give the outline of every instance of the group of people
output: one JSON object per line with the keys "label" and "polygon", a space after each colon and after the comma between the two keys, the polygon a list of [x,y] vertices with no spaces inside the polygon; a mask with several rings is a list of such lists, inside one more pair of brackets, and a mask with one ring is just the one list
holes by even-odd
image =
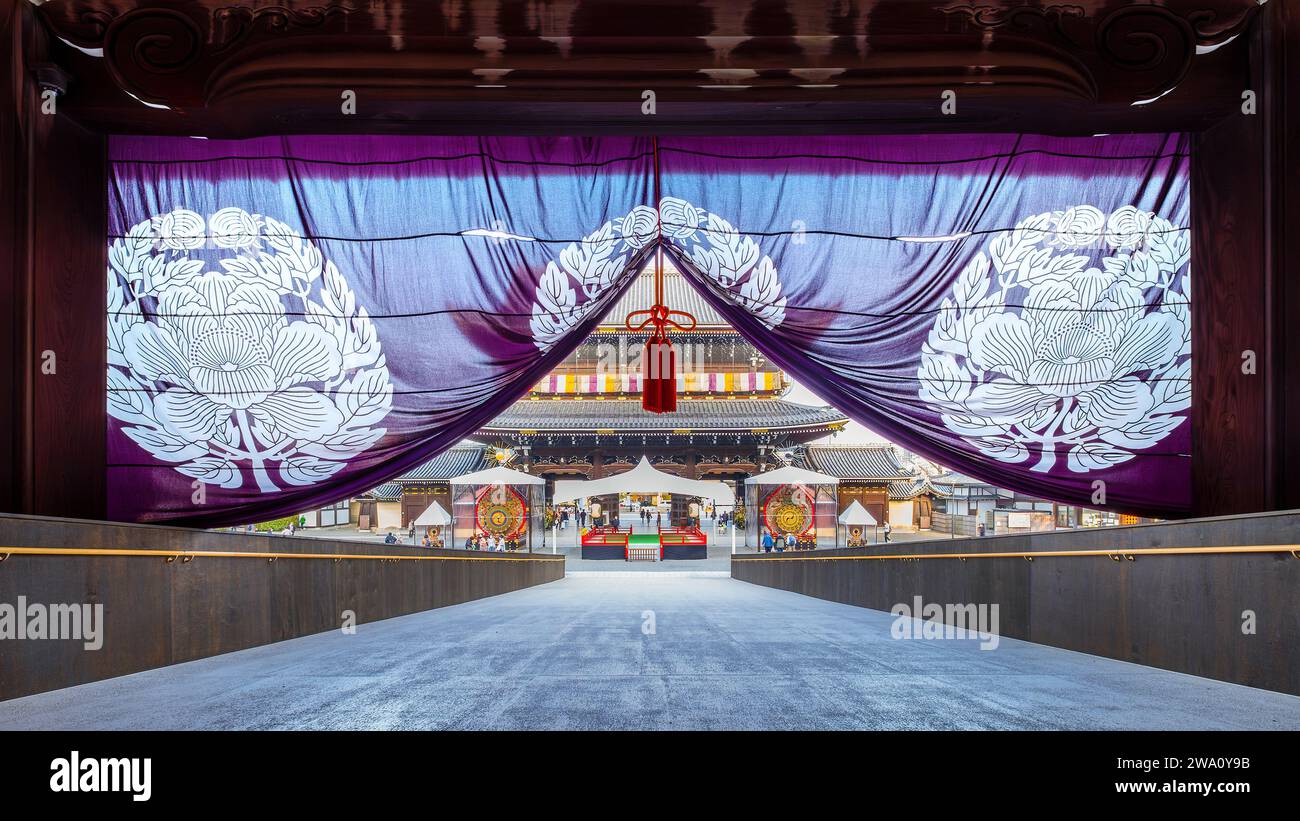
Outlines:
{"label": "group of people", "polygon": [[[760,549],[764,552],[783,552],[787,549],[794,550],[798,548],[798,540],[794,533],[787,533],[783,535],[775,535],[770,531],[764,531],[761,538]],[[882,528],[883,539],[886,543],[891,542],[892,527],[887,521]],[[858,541],[851,538],[849,546],[858,546],[852,543]],[[979,535],[983,535],[982,529]]]}
{"label": "group of people", "polygon": [[493,552],[506,552],[507,548],[506,542],[500,534],[494,536],[486,533],[477,533],[470,538],[465,549],[472,550],[479,550]]}
{"label": "group of people", "polygon": [[588,514],[586,510],[578,509],[572,511],[567,507],[562,507],[558,509],[551,508],[552,519],[561,530],[566,530],[567,526],[570,521],[575,521],[578,527],[585,527],[588,519]]}
{"label": "group of people", "polygon": [[[497,552],[505,552],[509,549],[503,537],[499,535],[494,536],[485,533],[473,535],[468,541],[464,549]],[[384,539],[384,543],[388,545],[407,543],[413,545],[417,544],[416,537],[416,530],[413,525],[408,532],[408,537],[405,542],[393,532],[389,530]],[[442,539],[433,535],[427,529],[419,543],[424,548],[440,548],[445,546]]]}
{"label": "group of people", "polygon": [[662,526],[662,511],[648,507],[641,507],[639,513],[642,523],[648,526],[653,518],[655,522],[656,526]]}
{"label": "group of people", "polygon": [[783,552],[787,549],[793,550],[797,548],[798,540],[794,533],[788,533],[783,536],[776,536],[770,531],[764,531],[761,542],[762,552],[771,553],[775,549],[776,552]]}

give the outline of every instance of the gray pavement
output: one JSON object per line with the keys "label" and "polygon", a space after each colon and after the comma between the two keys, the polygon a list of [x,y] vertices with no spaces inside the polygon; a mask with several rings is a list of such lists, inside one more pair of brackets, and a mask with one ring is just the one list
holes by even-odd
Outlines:
{"label": "gray pavement", "polygon": [[0,703],[0,729],[33,728],[83,729],[433,729],[944,729],[1300,729],[1300,698],[1004,639],[995,650],[980,650],[978,640],[892,640],[890,615],[721,578],[679,573],[631,573],[574,574],[558,582],[464,604],[360,626],[354,636],[331,632],[87,685]]}

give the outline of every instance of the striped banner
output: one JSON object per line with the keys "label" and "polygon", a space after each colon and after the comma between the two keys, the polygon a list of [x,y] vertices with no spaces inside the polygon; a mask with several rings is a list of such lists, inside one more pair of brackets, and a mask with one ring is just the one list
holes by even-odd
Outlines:
{"label": "striped banner", "polygon": [[[677,374],[677,388],[679,393],[744,393],[769,392],[777,390],[780,383],[779,372],[695,372]],[[597,394],[638,393],[641,389],[641,375],[637,373],[611,374],[553,374],[549,375],[535,386],[535,392],[542,394]]]}

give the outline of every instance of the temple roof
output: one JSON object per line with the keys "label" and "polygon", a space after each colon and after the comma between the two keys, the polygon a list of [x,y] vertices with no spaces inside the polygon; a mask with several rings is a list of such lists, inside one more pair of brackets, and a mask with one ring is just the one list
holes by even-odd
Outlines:
{"label": "temple roof", "polygon": [[373,489],[366,494],[378,501],[394,501],[399,500],[402,496],[402,484],[399,482],[389,482]]}
{"label": "temple roof", "polygon": [[483,427],[484,431],[504,431],[573,432],[588,433],[657,431],[666,432],[746,431],[819,427],[835,428],[848,422],[847,417],[832,408],[806,406],[779,399],[714,399],[679,399],[675,413],[654,414],[643,411],[640,399],[616,400],[536,400],[519,402]]}
{"label": "temple roof", "polygon": [[484,458],[484,446],[459,444],[431,459],[407,471],[393,480],[371,490],[368,495],[380,501],[392,501],[400,498],[402,493],[402,483],[409,482],[447,480],[488,466]]}
{"label": "temple roof", "polygon": [[[666,269],[664,276],[664,302],[670,309],[687,311],[697,318],[697,327],[705,328],[726,329],[732,328],[704,299],[679,271]],[[624,330],[626,317],[631,311],[648,309],[654,303],[654,279],[652,266],[642,270],[626,292],[601,321],[598,329],[607,330],[615,327],[619,330]]]}
{"label": "temple roof", "polygon": [[457,445],[428,461],[407,471],[399,477],[397,481],[420,481],[445,480],[488,467],[484,460],[484,447],[476,445],[471,446]]}
{"label": "temple roof", "polygon": [[865,480],[891,480],[900,479],[911,481],[916,475],[915,471],[904,467],[899,461],[897,452],[893,445],[884,444],[880,445],[848,445],[844,446],[822,445],[808,446],[807,458],[813,469],[842,479]]}
{"label": "temple roof", "polygon": [[943,474],[935,476],[931,479],[932,484],[939,486],[992,486],[986,481],[958,473],[949,471]]}
{"label": "temple roof", "polygon": [[929,478],[923,475],[907,480],[888,481],[887,488],[888,498],[892,501],[905,501],[927,494],[944,497],[951,496],[949,490],[942,489],[934,486]]}

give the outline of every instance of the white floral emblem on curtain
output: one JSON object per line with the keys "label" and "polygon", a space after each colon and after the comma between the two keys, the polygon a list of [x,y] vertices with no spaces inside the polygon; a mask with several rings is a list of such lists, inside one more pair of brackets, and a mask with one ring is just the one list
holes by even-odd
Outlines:
{"label": "white floral emblem on curtain", "polygon": [[[740,234],[731,223],[680,198],[665,197],[661,201],[658,215],[653,207],[638,205],[624,217],[611,220],[579,242],[571,243],[547,267],[537,286],[530,325],[536,346],[545,352],[586,317],[625,270],[632,256],[657,238],[661,214],[663,237],[686,249],[692,262],[732,300],[760,319],[770,329],[784,322],[786,299],[781,293],[781,282],[771,257],[763,254],[754,239]],[[578,289],[585,299],[578,303]]]}
{"label": "white floral emblem on curtain", "polygon": [[[1078,474],[1098,471],[1133,459],[1137,451],[1155,446],[1186,420],[1191,386],[1189,231],[1128,205],[1108,215],[1089,205],[1025,218],[1012,230],[998,234],[966,267],[943,302],[921,353],[919,397],[940,414],[945,427],[964,437],[987,456],[1012,464],[1037,459],[1031,470],[1048,473],[1055,466],[1058,449],[1067,451],[1067,469]],[[1101,249],[1099,265],[1089,250]]]}
{"label": "white floral emblem on curtain", "polygon": [[[305,487],[329,478],[382,437],[387,429],[378,426],[392,408],[392,387],[382,349],[372,321],[339,271],[307,240],[280,221],[228,207],[207,218],[182,208],[137,224],[109,247],[108,292],[109,322],[108,413],[125,424],[122,431],[155,459],[172,463],[181,474],[225,488],[241,488],[247,470],[263,494],[281,490],[280,483]],[[200,249],[216,249],[220,271],[189,254]]]}

